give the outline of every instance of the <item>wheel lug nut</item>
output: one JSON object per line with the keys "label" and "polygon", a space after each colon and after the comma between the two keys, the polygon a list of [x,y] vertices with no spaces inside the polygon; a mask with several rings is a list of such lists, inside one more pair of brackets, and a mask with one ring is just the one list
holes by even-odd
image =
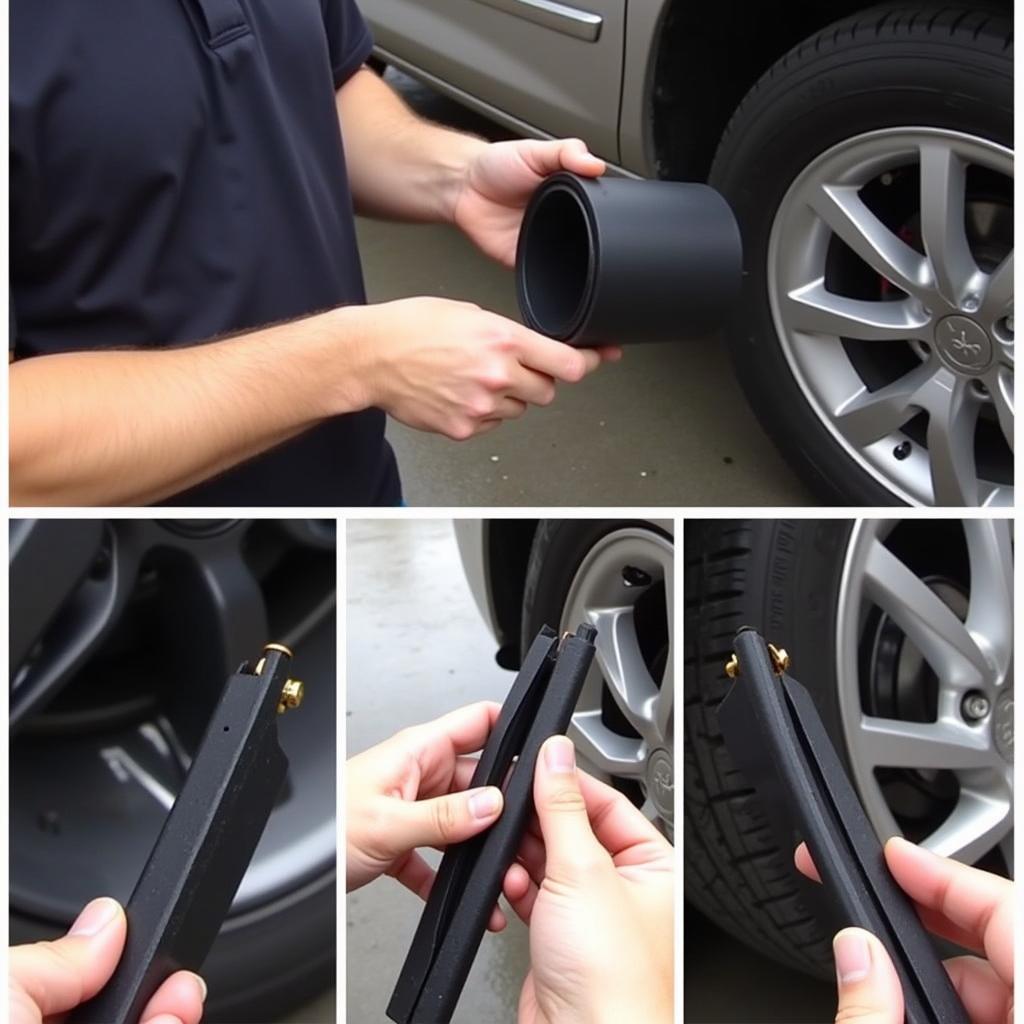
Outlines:
{"label": "wheel lug nut", "polygon": [[622,568],[622,580],[624,585],[628,587],[645,587],[650,585],[652,581],[652,577],[645,571],[637,567],[627,565]]}
{"label": "wheel lug nut", "polygon": [[908,440],[904,440],[896,445],[893,450],[893,457],[899,461],[903,461],[910,456],[912,449],[912,443]]}
{"label": "wheel lug nut", "polygon": [[963,302],[963,307],[966,311],[971,312],[976,311],[979,307],[979,297],[973,293],[966,296]]}
{"label": "wheel lug nut", "polygon": [[962,701],[961,710],[963,717],[969,721],[978,721],[984,718],[989,714],[991,705],[989,699],[984,695],[978,692],[971,692],[966,695]]}

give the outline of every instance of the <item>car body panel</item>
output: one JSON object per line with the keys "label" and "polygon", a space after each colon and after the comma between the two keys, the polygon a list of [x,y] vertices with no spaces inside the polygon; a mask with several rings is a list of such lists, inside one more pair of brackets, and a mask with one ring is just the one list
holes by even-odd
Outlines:
{"label": "car body panel", "polygon": [[488,521],[480,519],[454,519],[453,523],[454,531],[464,572],[474,600],[492,636],[498,638],[499,630],[490,581],[490,565],[487,556],[487,533]]}
{"label": "car body panel", "polygon": [[[618,129],[626,23],[626,0],[585,0],[585,5],[533,0],[433,0],[428,4],[413,0],[362,0],[361,8],[374,34],[378,54],[434,84],[447,82],[456,98],[473,97],[479,110],[504,112],[506,124],[514,111],[515,126],[530,125],[529,135],[581,136],[596,153],[613,162],[619,163]],[[575,12],[601,17],[600,31],[592,42],[567,32]],[[567,11],[562,28],[552,28],[551,9]]]}

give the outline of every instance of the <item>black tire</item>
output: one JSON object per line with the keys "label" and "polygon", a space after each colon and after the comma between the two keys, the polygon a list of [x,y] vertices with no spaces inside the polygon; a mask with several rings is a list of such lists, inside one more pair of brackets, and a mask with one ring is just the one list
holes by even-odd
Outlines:
{"label": "black tire", "polygon": [[637,526],[660,534],[657,528],[646,522],[626,520],[542,520],[539,524],[531,547],[524,585],[521,625],[521,655],[525,653],[539,629],[545,624],[557,629],[573,577],[586,555],[602,537],[625,526]]}
{"label": "black tire", "polygon": [[[639,520],[542,520],[536,530],[526,570],[521,619],[521,650],[524,654],[539,629],[545,624],[555,628],[560,627],[573,581],[585,558],[604,537],[628,527],[638,528],[658,537],[667,537],[666,533],[650,522]],[[662,595],[648,609],[649,614],[638,615],[637,627],[641,649],[652,676],[661,683],[659,671],[669,646],[667,615],[662,585]],[[626,718],[611,698],[606,683],[601,708],[602,721],[613,730],[636,736]],[[607,780],[639,806],[643,805],[645,797],[642,787],[635,781],[612,776]],[[663,741],[670,759],[673,755],[674,733],[671,724]],[[655,821],[671,840],[672,824],[659,813]],[[575,628],[577,623],[567,622],[566,627]]]}
{"label": "black tire", "polygon": [[902,5],[874,8],[838,22],[792,49],[759,80],[733,115],[714,160],[709,180],[729,199],[742,227],[745,257],[744,295],[727,334],[735,369],[749,401],[769,435],[827,503],[872,506],[900,503],[897,495],[875,481],[841,449],[803,395],[778,343],[767,294],[767,249],[774,216],[790,184],[813,159],[841,141],[867,131],[910,124],[968,132],[1013,147],[1013,103],[1012,23],[1008,14],[974,5],[930,7]]}
{"label": "black tire", "polygon": [[522,657],[541,627],[545,624],[557,629],[561,619],[565,602],[573,577],[587,553],[599,539],[623,524],[604,520],[543,520],[539,523],[530,552],[525,579],[522,609],[520,647]]}
{"label": "black tire", "polygon": [[802,675],[834,740],[839,736],[839,714],[836,695],[835,600],[851,523],[843,520],[751,520],[747,521],[688,521],[685,528],[684,643],[684,883],[687,899],[725,930],[780,962],[824,976],[831,970],[831,936],[823,929],[803,898],[803,884],[792,868],[793,851],[778,849],[753,790],[732,764],[720,735],[716,710],[730,683],[723,670],[737,629],[744,624],[760,628],[768,639],[794,653],[799,666],[814,666],[813,680]]}

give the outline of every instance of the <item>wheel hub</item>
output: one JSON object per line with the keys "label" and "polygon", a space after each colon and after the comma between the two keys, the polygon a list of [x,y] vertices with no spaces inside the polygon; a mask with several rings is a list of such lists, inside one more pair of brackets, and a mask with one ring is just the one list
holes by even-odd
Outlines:
{"label": "wheel hub", "polygon": [[935,326],[934,335],[935,349],[941,359],[951,370],[963,376],[976,377],[984,373],[992,364],[994,353],[994,346],[987,332],[977,323],[968,317],[960,315],[950,315],[939,320]]}
{"label": "wheel hub", "polygon": [[1013,764],[1014,718],[1014,700],[1012,690],[1002,693],[996,703],[992,720],[992,733],[996,748],[1002,757],[1009,763]]}
{"label": "wheel hub", "polygon": [[646,775],[647,792],[659,815],[669,822],[673,822],[674,808],[674,769],[672,756],[666,749],[657,749],[649,758]]}

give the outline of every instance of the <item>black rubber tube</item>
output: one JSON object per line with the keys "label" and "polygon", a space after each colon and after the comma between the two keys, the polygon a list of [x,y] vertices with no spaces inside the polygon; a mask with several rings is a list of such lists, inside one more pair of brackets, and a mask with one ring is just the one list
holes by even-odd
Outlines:
{"label": "black rubber tube", "polygon": [[699,338],[719,329],[738,294],[742,270],[742,245],[739,229],[728,203],[713,188],[703,184],[617,178],[586,179],[561,171],[539,185],[525,213],[517,250],[516,283],[521,316],[529,328],[579,347]]}

